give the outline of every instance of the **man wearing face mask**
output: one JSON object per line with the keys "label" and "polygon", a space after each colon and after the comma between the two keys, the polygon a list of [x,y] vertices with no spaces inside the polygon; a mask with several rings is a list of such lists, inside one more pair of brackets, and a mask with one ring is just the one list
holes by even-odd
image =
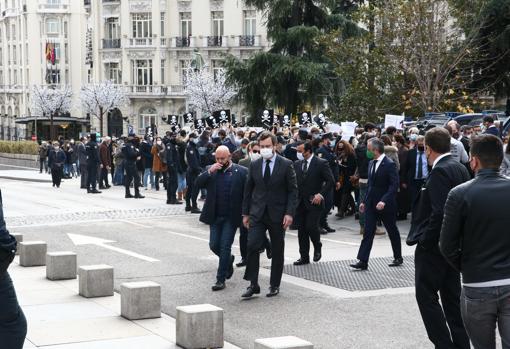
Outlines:
{"label": "man wearing face mask", "polygon": [[166,149],[165,151],[167,167],[168,174],[167,195],[167,204],[174,205],[182,204],[182,201],[178,200],[177,199],[176,195],[178,187],[178,173],[181,172],[181,162],[179,156],[178,147],[175,133],[172,133],[169,138],[169,140],[166,145]]}
{"label": "man wearing face mask", "polygon": [[248,139],[243,138],[240,142],[239,147],[237,150],[232,153],[232,161],[238,165],[239,161],[247,157],[248,151],[248,146],[249,142]]}
{"label": "man wearing face mask", "polygon": [[[322,159],[326,160],[329,164],[331,170],[335,181],[335,186],[339,178],[339,167],[336,161],[336,157],[331,146],[332,137],[331,133],[327,133],[322,136],[322,144],[317,151],[317,156]],[[333,207],[334,203],[334,186],[326,193],[324,200],[325,199],[324,209],[323,210],[320,219],[320,226],[321,234],[323,234],[335,232],[335,229],[331,228],[328,223],[327,219],[329,213]]]}
{"label": "man wearing face mask", "polygon": [[324,198],[334,186],[334,181],[333,176],[327,161],[314,156],[311,143],[305,142],[297,145],[297,154],[298,160],[294,164],[299,192],[298,197],[298,205],[296,211],[296,221],[298,228],[298,234],[300,258],[293,265],[304,265],[310,263],[309,251],[311,241],[314,247],[313,261],[318,262],[322,256],[322,244],[320,241],[319,222],[324,206]]}
{"label": "man wearing face mask", "polygon": [[384,144],[379,138],[371,138],[367,143],[367,158],[371,160],[368,167],[368,179],[367,188],[365,196],[360,198],[361,203],[359,208],[360,212],[365,213],[365,226],[363,239],[357,257],[360,262],[349,265],[355,269],[364,270],[368,269],[368,263],[376,229],[377,220],[381,219],[388,233],[390,239],[393,252],[394,260],[389,266],[394,267],[402,265],[403,261],[401,250],[401,245],[400,234],[396,222],[397,211],[396,202],[396,196],[399,185],[399,178],[397,169],[395,163],[385,156],[384,151]]}
{"label": "man wearing face mask", "polygon": [[[436,127],[426,132],[425,138],[425,150],[428,162],[432,169],[415,203],[412,216],[411,226],[407,240],[408,245],[418,244],[415,251],[415,280],[416,298],[424,324],[431,342],[438,348],[457,348],[466,349],[470,348],[469,340],[462,321],[459,302],[461,289],[459,272],[449,265],[440,252],[438,244],[441,230],[446,199],[451,189],[469,180],[470,176],[466,168],[452,157],[450,151],[450,134],[444,128]],[[439,304],[439,295],[442,300]]]}
{"label": "man wearing face mask", "polygon": [[277,141],[275,134],[265,131],[259,136],[259,142],[262,158],[251,163],[245,188],[242,212],[243,216],[243,224],[249,229],[247,265],[244,279],[250,281],[250,285],[242,297],[247,299],[260,292],[260,287],[258,283],[260,255],[260,251],[264,246],[266,238],[266,231],[269,231],[272,249],[272,258],[270,284],[268,298],[278,295],[283,271],[284,257],[284,243],[285,231],[292,223],[297,203],[297,189],[296,176],[292,162],[276,154],[275,150]]}
{"label": "man wearing face mask", "polygon": [[196,180],[197,189],[206,188],[208,194],[200,217],[200,221],[210,226],[210,248],[219,258],[219,264],[216,277],[216,282],[212,287],[212,291],[219,291],[225,289],[225,281],[232,277],[234,270],[233,266],[234,260],[231,250],[237,228],[242,224],[241,211],[247,174],[247,170],[239,165],[232,163],[229,149],[225,146],[219,146],[215,153],[216,163],[208,167]]}
{"label": "man wearing face mask", "polygon": [[197,135],[194,133],[190,133],[188,143],[186,150],[187,169],[186,173],[186,177],[187,189],[185,197],[186,204],[185,211],[190,212],[193,214],[197,214],[201,213],[200,209],[198,208],[197,201],[199,190],[196,186],[195,182],[202,169],[200,166],[200,156],[196,144],[198,141]]}
{"label": "man wearing face mask", "polygon": [[99,152],[99,148],[96,141],[96,133],[91,133],[89,137],[89,141],[86,145],[87,159],[87,171],[88,175],[87,188],[87,193],[97,194],[102,192],[97,190],[97,178],[98,170],[100,162]]}
{"label": "man wearing face mask", "polygon": [[240,165],[246,168],[249,168],[251,162],[255,161],[261,158],[260,152],[260,148],[257,141],[253,141],[249,143],[247,147],[248,155],[246,158],[242,159],[239,161],[239,165]]}
{"label": "man wearing face mask", "polygon": [[405,170],[406,176],[406,182],[402,184],[409,190],[411,198],[411,208],[414,207],[415,200],[418,196],[425,181],[428,176],[429,170],[427,160],[425,153],[425,136],[419,136],[416,140],[416,146],[408,152]]}
{"label": "man wearing face mask", "polygon": [[[133,134],[128,136],[126,143],[122,147],[122,152],[125,163],[125,170],[126,174],[125,179],[125,198],[133,198],[142,199],[145,197],[140,194],[139,190],[141,183],[139,172],[138,172],[136,163],[141,157],[139,149],[135,145],[135,135]],[[134,197],[130,192],[130,185],[132,181],[133,182],[135,193]]]}

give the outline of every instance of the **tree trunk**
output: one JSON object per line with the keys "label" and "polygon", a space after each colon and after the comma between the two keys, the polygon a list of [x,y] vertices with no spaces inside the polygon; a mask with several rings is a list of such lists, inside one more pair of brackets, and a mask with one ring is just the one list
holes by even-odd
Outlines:
{"label": "tree trunk", "polygon": [[56,139],[55,140],[54,124],[54,120],[53,122],[54,117],[54,113],[50,113],[50,139],[51,141],[55,141]]}
{"label": "tree trunk", "polygon": [[104,137],[103,126],[103,107],[99,107],[100,117],[100,131],[101,137]]}

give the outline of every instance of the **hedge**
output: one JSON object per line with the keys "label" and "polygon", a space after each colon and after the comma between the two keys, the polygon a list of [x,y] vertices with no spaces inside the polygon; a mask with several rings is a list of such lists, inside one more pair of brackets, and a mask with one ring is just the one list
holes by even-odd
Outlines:
{"label": "hedge", "polygon": [[21,154],[37,155],[39,146],[37,142],[27,141],[0,141],[0,153]]}

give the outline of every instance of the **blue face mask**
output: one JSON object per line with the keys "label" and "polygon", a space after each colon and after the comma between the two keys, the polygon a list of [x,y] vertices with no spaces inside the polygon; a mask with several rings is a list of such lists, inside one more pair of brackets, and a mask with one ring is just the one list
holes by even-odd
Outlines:
{"label": "blue face mask", "polygon": [[334,141],[331,141],[331,148],[333,148],[334,149],[336,145],[336,140],[332,140]]}

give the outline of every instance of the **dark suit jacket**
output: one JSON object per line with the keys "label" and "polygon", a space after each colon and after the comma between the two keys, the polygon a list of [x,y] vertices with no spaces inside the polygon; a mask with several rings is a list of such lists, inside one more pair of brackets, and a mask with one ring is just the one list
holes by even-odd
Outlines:
{"label": "dark suit jacket", "polygon": [[396,211],[396,195],[399,185],[399,177],[396,165],[392,160],[385,156],[378,168],[374,177],[372,174],[372,168],[374,165],[374,160],[370,161],[368,168],[368,179],[366,195],[362,199],[362,203],[364,203],[367,208],[375,209],[376,204],[381,201],[385,203],[385,212]]}
{"label": "dark suit jacket", "polygon": [[304,159],[294,162],[294,167],[296,174],[298,190],[298,205],[304,205],[305,208],[310,209],[316,208],[321,209],[323,205],[312,205],[310,201],[311,197],[320,192],[324,199],[329,192],[330,192],[333,187],[335,182],[331,170],[327,161],[317,157],[314,155],[308,167],[306,175],[303,172]]}
{"label": "dark suit jacket", "polygon": [[443,217],[445,203],[450,190],[460,184],[470,180],[470,176],[464,165],[454,159],[450,156],[446,156],[440,160],[432,170],[415,203],[413,211],[410,231],[407,240],[407,245],[412,245],[419,243],[422,248],[429,249],[438,246]]}
{"label": "dark suit jacket", "polygon": [[[245,168],[236,164],[232,164],[231,173],[232,171],[232,179],[230,195],[231,221],[237,228],[242,224],[242,207],[245,184],[248,172]],[[206,224],[213,224],[216,219],[216,181],[217,173],[209,174],[208,170],[210,167],[209,165],[206,170],[199,175],[196,181],[198,188],[207,188],[207,197],[200,216],[200,221]]]}
{"label": "dark suit jacket", "polygon": [[267,207],[271,221],[275,223],[282,223],[284,215],[294,216],[297,205],[297,198],[298,194],[296,178],[293,163],[289,160],[277,154],[270,181],[268,185],[264,183],[262,166],[265,165],[265,159],[262,158],[250,164],[249,171],[245,187],[242,215],[249,215],[251,219],[261,220]]}
{"label": "dark suit jacket", "polygon": [[[410,150],[409,149],[407,156],[407,160],[405,166],[405,171],[406,173],[405,178],[407,183],[412,183],[412,182],[416,177],[417,155],[417,150],[418,149],[414,148]],[[430,174],[431,168],[432,167],[428,167],[429,172]]]}
{"label": "dark suit jacket", "polygon": [[239,160],[239,165],[245,167],[245,168],[249,168],[249,167],[251,163],[251,159],[250,157],[246,157],[246,158]]}

